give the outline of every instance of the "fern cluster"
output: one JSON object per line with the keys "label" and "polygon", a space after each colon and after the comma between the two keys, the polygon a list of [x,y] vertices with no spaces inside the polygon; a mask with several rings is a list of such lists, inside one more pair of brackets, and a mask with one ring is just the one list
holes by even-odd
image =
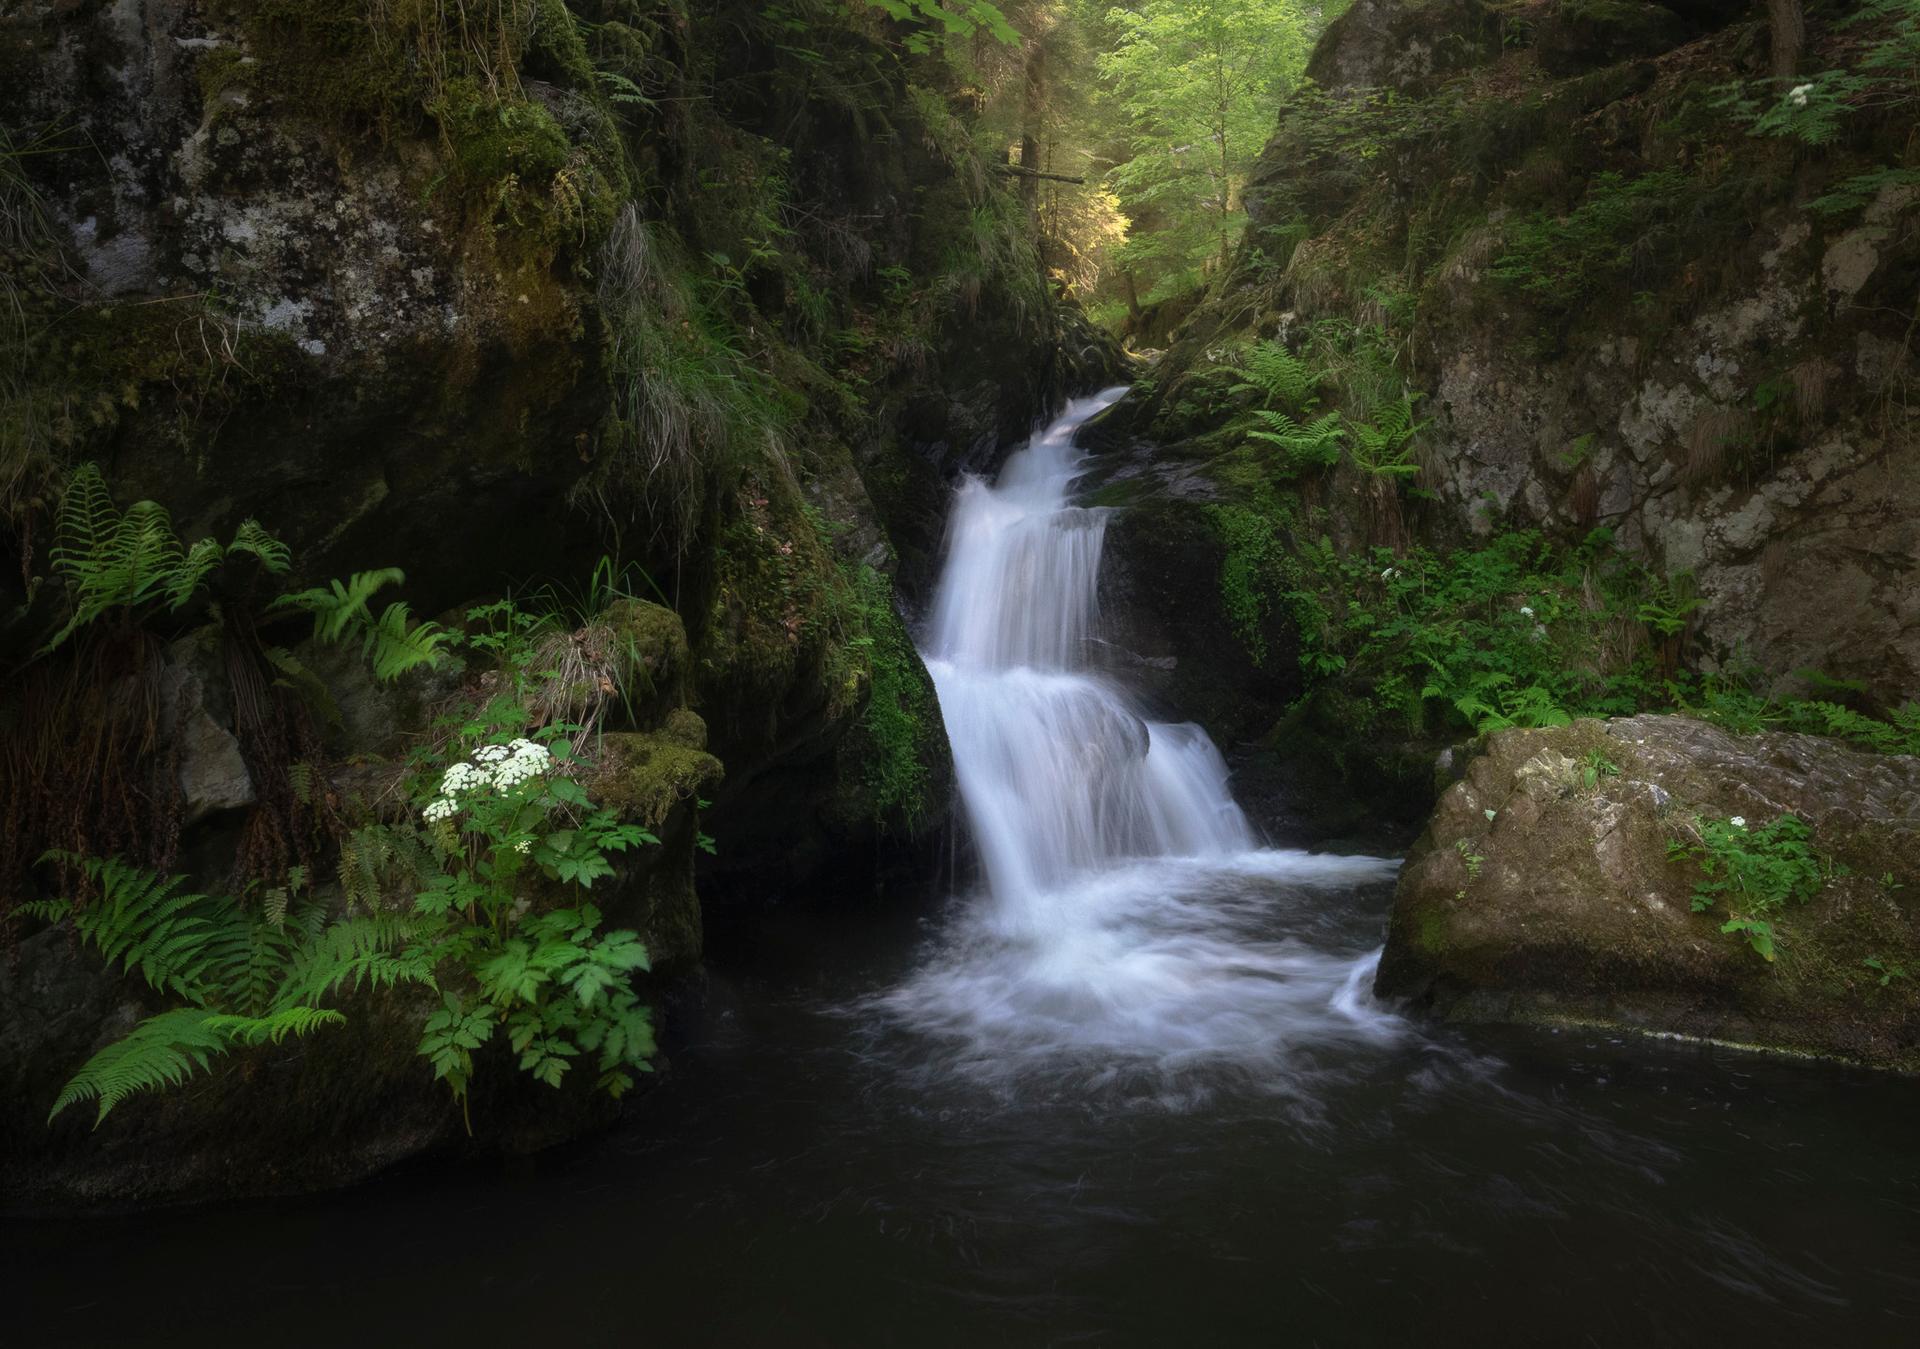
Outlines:
{"label": "fern cluster", "polygon": [[1415,420],[1414,405],[1420,395],[1404,392],[1398,401],[1381,405],[1375,412],[1372,422],[1352,422],[1348,428],[1351,438],[1350,455],[1355,465],[1367,473],[1380,477],[1405,477],[1418,473],[1418,464],[1413,460],[1412,440],[1427,423]]}
{"label": "fern cluster", "polygon": [[181,884],[115,858],[99,859],[55,852],[44,858],[83,873],[99,892],[85,907],[57,900],[25,905],[29,914],[51,922],[70,916],[79,938],[129,975],[138,973],[153,990],[170,994],[187,1003],[145,1019],[123,1038],[99,1050],[78,1070],[54,1102],[50,1119],[78,1101],[97,1101],[96,1128],[119,1103],[135,1093],[179,1084],[233,1048],[297,1038],[345,1020],[339,1012],[316,1005],[343,986],[390,985],[403,978],[431,984],[431,974],[394,953],[412,932],[404,920],[349,920],[323,928],[317,907],[277,921],[248,911],[228,897],[182,892]]}
{"label": "fern cluster", "polygon": [[1300,471],[1329,468],[1338,462],[1345,433],[1339,411],[1328,412],[1310,423],[1300,423],[1286,413],[1258,408],[1254,414],[1263,424],[1263,428],[1249,431],[1250,438],[1278,446],[1285,453],[1290,467]]}
{"label": "fern cluster", "polygon": [[390,681],[414,667],[437,665],[443,654],[441,648],[453,634],[431,621],[411,622],[409,607],[403,602],[389,603],[376,619],[368,603],[372,596],[387,585],[404,581],[404,573],[396,567],[353,573],[345,584],[336,578],[328,585],[281,596],[269,607],[300,610],[314,616],[313,638],[328,645],[359,638],[363,655],[379,680]]}
{"label": "fern cluster", "polygon": [[62,501],[50,560],[72,594],[72,612],[66,624],[42,649],[42,655],[55,649],[81,628],[116,608],[134,610],[156,601],[169,610],[180,610],[202,589],[211,573],[231,556],[251,555],[268,574],[284,574],[292,563],[288,549],[252,519],[244,520],[227,545],[206,537],[184,547],[165,509],[153,501],[139,501],[123,512],[114,505],[98,466],[87,462],[74,471]]}
{"label": "fern cluster", "polygon": [[1278,341],[1261,341],[1253,344],[1242,359],[1246,380],[1231,387],[1231,393],[1254,392],[1261,394],[1266,406],[1303,415],[1317,405],[1321,374]]}

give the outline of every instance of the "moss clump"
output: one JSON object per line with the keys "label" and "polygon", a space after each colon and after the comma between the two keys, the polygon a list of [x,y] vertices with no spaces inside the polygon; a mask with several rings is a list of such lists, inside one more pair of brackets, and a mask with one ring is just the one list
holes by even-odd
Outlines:
{"label": "moss clump", "polygon": [[910,832],[916,831],[930,809],[934,786],[927,761],[929,743],[942,734],[937,699],[930,681],[893,606],[891,586],[883,575],[863,564],[849,578],[858,633],[848,644],[863,658],[869,697],[858,725],[853,761],[862,764],[862,779],[875,820],[897,819]]}
{"label": "moss clump", "polygon": [[602,737],[602,759],[587,787],[595,800],[614,811],[622,820],[658,830],[678,806],[693,803],[719,783],[724,771],[716,757],[660,733],[608,733]]}

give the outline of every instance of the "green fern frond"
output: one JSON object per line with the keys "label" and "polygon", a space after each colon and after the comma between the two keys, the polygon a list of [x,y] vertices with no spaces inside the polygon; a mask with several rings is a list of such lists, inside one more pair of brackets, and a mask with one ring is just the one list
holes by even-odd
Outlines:
{"label": "green fern frond", "polygon": [[333,728],[340,728],[343,724],[342,714],[326,683],[283,646],[265,647],[263,655],[279,676],[276,683],[297,693],[308,706]]}
{"label": "green fern frond", "polygon": [[307,1006],[291,1006],[264,1017],[235,1016],[197,1007],[166,1011],[142,1021],[128,1035],[96,1052],[63,1088],[49,1113],[49,1122],[68,1107],[82,1101],[97,1100],[96,1129],[118,1103],[139,1092],[179,1085],[236,1045],[276,1044],[346,1020],[339,1012]]}
{"label": "green fern frond", "polygon": [[291,551],[287,545],[265,530],[256,520],[249,518],[240,523],[226,549],[228,555],[247,554],[256,558],[264,571],[274,575],[283,575],[290,570],[292,563]]}
{"label": "green fern frond", "polygon": [[373,571],[353,573],[346,582],[334,579],[325,587],[318,587],[281,596],[269,607],[298,609],[314,615],[314,638],[328,644],[339,642],[349,633],[373,622],[367,601],[384,586],[404,582],[404,574],[399,568],[384,568]]}
{"label": "green fern frond", "polygon": [[1376,476],[1397,477],[1411,476],[1420,470],[1412,455],[1412,440],[1428,423],[1415,420],[1414,404],[1421,395],[1414,393],[1404,393],[1398,401],[1381,405],[1376,411],[1372,423],[1349,422],[1352,458],[1359,468]]}
{"label": "green fern frond", "polygon": [[49,554],[52,567],[70,580],[86,569],[89,559],[99,556],[118,529],[121,514],[114,505],[102,474],[95,463],[87,462],[75,469],[69,479],[56,522],[55,542]]}
{"label": "green fern frond", "polygon": [[206,578],[225,559],[226,551],[214,538],[204,538],[195,542],[187,551],[183,559],[169,571],[164,580],[164,592],[170,608],[176,609],[183,607],[204,582]]}
{"label": "green fern frond", "polygon": [[51,924],[61,921],[72,914],[74,907],[70,900],[62,899],[24,901],[16,906],[15,911],[37,920]]}
{"label": "green fern frond", "polygon": [[216,1014],[202,1008],[184,1008],[161,1013],[140,1023],[125,1037],[101,1049],[84,1064],[58,1095],[49,1114],[49,1123],[69,1106],[84,1100],[98,1100],[97,1127],[117,1104],[132,1094],[180,1084],[196,1072],[207,1070],[212,1057],[227,1052],[230,1043],[224,1033],[207,1025]]}
{"label": "green fern frond", "polygon": [[1255,411],[1255,416],[1265,423],[1265,429],[1250,430],[1248,437],[1280,446],[1286,453],[1293,467],[1302,469],[1329,467],[1338,461],[1341,443],[1345,433],[1339,412],[1329,412],[1310,424],[1302,425],[1284,413],[1261,409]]}
{"label": "green fern frond", "polygon": [[153,501],[140,501],[121,512],[114,505],[98,466],[86,464],[74,471],[63,499],[49,560],[70,591],[72,612],[66,624],[43,649],[43,654],[59,646],[78,630],[115,608],[131,608],[158,600],[174,611],[184,607],[205,585],[210,575],[234,552],[254,555],[270,573],[285,572],[291,561],[289,550],[252,520],[244,521],[228,546],[206,537],[184,548],[165,509]]}
{"label": "green fern frond", "polygon": [[438,624],[426,620],[409,628],[409,609],[405,603],[397,602],[386,607],[377,623],[368,626],[363,643],[363,655],[369,662],[378,680],[389,681],[416,667],[437,665],[441,657],[440,647],[451,635]]}
{"label": "green fern frond", "polygon": [[419,922],[410,915],[382,912],[339,920],[302,948],[287,973],[278,993],[276,1006],[316,1003],[342,987],[357,991],[363,984],[379,989],[407,982],[436,988],[432,970],[432,953],[424,949],[404,950],[419,931]]}
{"label": "green fern frond", "polygon": [[84,871],[100,892],[96,900],[70,910],[77,933],[111,964],[130,974],[137,970],[150,987],[199,1001],[205,996],[205,978],[217,941],[230,930],[229,923],[219,921],[221,902],[204,895],[179,893],[181,878],[164,878],[117,858],[100,859],[51,850],[39,860],[56,861]]}
{"label": "green fern frond", "polygon": [[1267,405],[1305,414],[1317,401],[1317,393],[1321,378],[1321,374],[1277,341],[1264,341],[1253,344],[1244,358],[1245,383],[1235,386],[1233,392],[1254,391],[1261,393]]}
{"label": "green fern frond", "polygon": [[442,655],[440,648],[452,635],[435,622],[421,622],[410,627],[410,610],[404,602],[391,603],[375,620],[367,601],[384,586],[404,581],[404,574],[395,567],[354,574],[345,583],[335,578],[328,587],[316,588],[280,597],[271,607],[300,609],[314,615],[314,639],[324,643],[338,643],[358,634],[363,654],[380,680],[389,681],[416,667],[437,665]]}

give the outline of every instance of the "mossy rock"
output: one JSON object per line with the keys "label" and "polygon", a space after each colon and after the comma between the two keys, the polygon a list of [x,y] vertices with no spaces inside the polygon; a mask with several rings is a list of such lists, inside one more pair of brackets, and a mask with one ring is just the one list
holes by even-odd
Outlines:
{"label": "mossy rock", "polygon": [[[1454,1020],[1595,1025],[1692,1037],[1920,1072],[1920,830],[1920,758],[1872,755],[1824,738],[1776,733],[1739,737],[1688,717],[1643,716],[1553,729],[1497,732],[1442,798],[1400,878],[1376,989]],[[1778,946],[1771,963],[1722,929],[1727,907],[1693,910],[1698,863],[1669,855],[1669,841],[1686,835],[1697,817],[1767,823],[1786,811],[1805,821],[1830,872],[1817,895],[1769,914]],[[1883,985],[1869,959],[1915,972]]]}
{"label": "mossy rock", "polygon": [[1534,47],[1543,70],[1556,77],[1566,77],[1631,59],[1657,56],[1684,44],[1692,35],[1692,27],[1669,7],[1640,0],[1561,0],[1536,25]]}
{"label": "mossy rock", "polygon": [[614,732],[601,736],[601,756],[588,785],[591,796],[626,821],[657,831],[665,825],[676,808],[692,803],[719,784],[725,770],[718,759],[686,741],[701,738],[691,728],[700,718],[685,711],[675,717],[673,734]]}
{"label": "mossy rock", "polygon": [[[622,599],[605,609],[597,620],[611,631],[618,678],[634,726],[649,728],[683,707],[687,697],[691,665],[687,636],[680,615],[661,605],[637,599]],[[700,747],[704,748],[704,727]]]}

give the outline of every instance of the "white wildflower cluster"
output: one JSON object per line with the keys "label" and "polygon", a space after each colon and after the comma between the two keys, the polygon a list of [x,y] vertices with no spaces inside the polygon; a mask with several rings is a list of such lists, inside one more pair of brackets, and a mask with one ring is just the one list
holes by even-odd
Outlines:
{"label": "white wildflower cluster", "polygon": [[1746,822],[1743,816],[1732,816],[1729,823],[1736,828],[1745,828]]}
{"label": "white wildflower cluster", "polygon": [[443,775],[438,794],[423,810],[423,818],[429,822],[449,819],[457,812],[460,796],[488,787],[505,790],[549,771],[553,763],[547,748],[521,737],[509,743],[483,746],[473,752],[470,760],[452,764]]}
{"label": "white wildflower cluster", "polygon": [[1519,608],[1519,613],[1525,617],[1532,618],[1536,615],[1533,608],[1529,606],[1524,605]]}
{"label": "white wildflower cluster", "polygon": [[482,766],[481,775],[497,788],[505,789],[548,771],[551,766],[551,756],[544,747],[522,737],[506,745],[484,746],[474,752],[473,759]]}
{"label": "white wildflower cluster", "polygon": [[1792,88],[1787,95],[1788,100],[1793,106],[1803,108],[1808,105],[1810,92],[1815,86],[1811,83],[1803,83]]}
{"label": "white wildflower cluster", "polygon": [[1401,573],[1399,569],[1391,566],[1383,570],[1380,574],[1380,580],[1384,583],[1398,577]]}

